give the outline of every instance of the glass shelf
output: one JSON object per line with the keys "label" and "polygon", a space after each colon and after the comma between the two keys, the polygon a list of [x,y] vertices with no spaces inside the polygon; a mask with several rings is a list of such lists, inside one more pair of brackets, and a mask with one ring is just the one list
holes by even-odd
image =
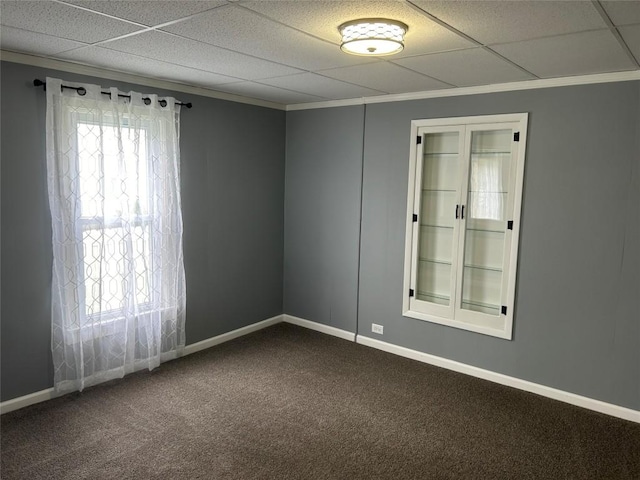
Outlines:
{"label": "glass shelf", "polygon": [[511,155],[511,151],[497,151],[484,150],[480,151],[472,151],[471,153],[472,157],[474,155]]}
{"label": "glass shelf", "polygon": [[444,229],[453,230],[454,227],[452,226],[437,225],[429,224],[425,224],[421,223],[420,226],[421,227],[434,228],[440,228]]}
{"label": "glass shelf", "polygon": [[433,263],[445,265],[451,265],[451,261],[437,260],[422,258],[420,258],[419,260],[420,262]]}
{"label": "glass shelf", "polygon": [[469,193],[473,193],[490,194],[507,194],[510,192],[506,191],[500,191],[482,190],[469,190]]}
{"label": "glass shelf", "polygon": [[471,228],[468,228],[465,230],[470,231],[486,232],[501,233],[505,234],[505,230],[493,229],[472,228]]}
{"label": "glass shelf", "polygon": [[483,313],[497,316],[500,315],[500,310],[501,310],[499,305],[490,304],[479,302],[474,302],[463,300],[461,303],[461,307],[464,309]]}
{"label": "glass shelf", "polygon": [[[426,188],[422,188],[422,191],[435,192],[452,193],[456,193],[456,190],[454,189],[436,189]],[[496,192],[499,193],[503,193],[501,192]],[[508,192],[503,192],[506,193]]]}
{"label": "glass shelf", "polygon": [[449,305],[450,297],[448,296],[434,294],[430,292],[426,292],[418,291],[416,298],[419,300],[426,301],[437,304],[442,305]]}
{"label": "glass shelf", "polygon": [[479,265],[465,264],[464,267],[467,268],[478,269],[482,270],[498,272],[498,273],[502,273],[502,268],[498,267],[483,266]]}

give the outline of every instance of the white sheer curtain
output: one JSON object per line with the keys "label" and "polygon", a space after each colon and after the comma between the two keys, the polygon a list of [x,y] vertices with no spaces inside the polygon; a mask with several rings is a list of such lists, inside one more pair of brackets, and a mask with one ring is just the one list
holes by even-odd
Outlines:
{"label": "white sheer curtain", "polygon": [[47,106],[46,129],[48,185],[53,230],[52,347],[56,390],[77,390],[145,368],[152,369],[164,361],[181,355],[185,342],[185,282],[182,247],[182,223],[179,172],[179,106],[173,98],[152,96],[129,91],[130,99],[119,97],[117,89],[110,89],[111,95],[104,95],[100,86],[65,82],[65,86],[81,87],[85,90],[63,89],[61,79],[46,78]]}

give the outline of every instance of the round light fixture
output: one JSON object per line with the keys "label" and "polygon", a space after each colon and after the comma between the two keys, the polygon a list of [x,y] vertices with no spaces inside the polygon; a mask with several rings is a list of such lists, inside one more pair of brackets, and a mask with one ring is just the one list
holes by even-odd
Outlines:
{"label": "round light fixture", "polygon": [[390,55],[398,53],[404,49],[404,36],[408,29],[407,25],[398,21],[379,18],[352,20],[341,25],[337,28],[342,36],[341,50],[350,54],[366,56],[373,56]]}

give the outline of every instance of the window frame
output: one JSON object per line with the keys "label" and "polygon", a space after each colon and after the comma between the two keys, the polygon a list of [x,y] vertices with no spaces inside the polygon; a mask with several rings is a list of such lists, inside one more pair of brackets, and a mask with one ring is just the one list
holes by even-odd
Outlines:
{"label": "window frame", "polygon": [[[506,339],[512,339],[519,238],[527,133],[528,113],[507,114],[411,120],[411,135],[408,183],[402,313],[404,316]],[[418,143],[418,138],[423,139],[425,134],[458,131],[460,159],[457,198],[466,205],[468,201],[468,189],[470,180],[471,146],[471,133],[487,127],[491,130],[508,129],[519,133],[519,140],[512,142],[517,150],[511,153],[515,168],[510,173],[510,182],[513,187],[509,189],[507,203],[508,220],[513,221],[513,229],[505,229],[501,293],[502,305],[507,306],[507,313],[496,316],[460,308],[462,297],[462,275],[458,272],[465,272],[459,263],[464,261],[466,234],[466,218],[454,224],[452,252],[451,281],[453,288],[448,306],[417,300],[416,296],[410,296],[410,291],[415,289],[417,273],[420,222],[421,194],[423,178],[424,142]],[[420,302],[430,305],[426,309],[420,306]],[[413,218],[417,212],[419,221],[414,222]]]}

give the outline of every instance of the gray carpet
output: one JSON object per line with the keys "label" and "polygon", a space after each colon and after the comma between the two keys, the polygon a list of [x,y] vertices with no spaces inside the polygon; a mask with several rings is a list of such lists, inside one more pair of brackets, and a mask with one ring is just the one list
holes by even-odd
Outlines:
{"label": "gray carpet", "polygon": [[640,479],[640,425],[631,423],[467,376],[440,369],[284,323],[164,365],[154,371],[141,373],[1,416],[1,479],[468,479]]}

